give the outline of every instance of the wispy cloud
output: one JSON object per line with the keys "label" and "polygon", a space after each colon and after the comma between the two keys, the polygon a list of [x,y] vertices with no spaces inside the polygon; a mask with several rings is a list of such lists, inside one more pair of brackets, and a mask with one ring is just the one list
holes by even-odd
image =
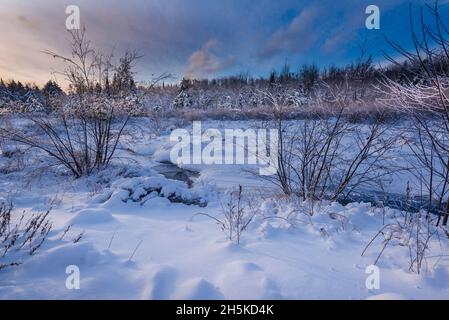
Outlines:
{"label": "wispy cloud", "polygon": [[311,6],[302,10],[287,27],[277,31],[269,40],[266,46],[262,52],[262,57],[271,57],[281,52],[293,54],[305,52],[312,47],[318,39],[318,34],[314,30],[314,23],[320,12],[317,6]]}
{"label": "wispy cloud", "polygon": [[213,50],[217,48],[220,44],[216,39],[210,39],[200,50],[196,51],[190,56],[186,70],[185,76],[191,78],[207,78],[208,76],[216,74],[217,72],[225,70],[230,67],[234,65],[236,61],[234,57],[230,57],[225,59],[221,59],[213,53]]}

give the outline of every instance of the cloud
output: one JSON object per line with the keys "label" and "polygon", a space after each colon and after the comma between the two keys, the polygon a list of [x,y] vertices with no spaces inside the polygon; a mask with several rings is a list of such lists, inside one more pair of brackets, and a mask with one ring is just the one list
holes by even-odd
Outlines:
{"label": "cloud", "polygon": [[[81,14],[81,23],[87,27],[87,36],[98,49],[108,53],[114,47],[116,59],[127,49],[136,49],[144,55],[137,65],[137,80],[148,80],[154,75],[166,72],[174,74],[178,80],[185,74],[197,77],[220,76],[233,70],[247,71],[256,76],[265,75],[272,69],[280,66],[287,57],[292,66],[312,61],[321,64],[336,63],[353,55],[351,43],[364,27],[365,7],[372,2],[368,0],[315,1],[311,0],[231,0],[221,1],[199,0],[132,0],[130,4],[117,0],[46,0],[32,1],[0,0],[0,29],[9,31],[0,33],[0,78],[13,77],[22,81],[32,80],[42,84],[53,76],[63,81],[59,75],[53,75],[51,71],[61,71],[62,67],[52,58],[42,54],[42,50],[49,49],[66,55],[70,55],[69,37],[65,28],[66,6],[74,4],[79,6]],[[396,37],[402,33],[396,26],[397,19],[386,13],[401,4],[405,4],[406,0],[376,0],[382,11],[382,28],[389,26],[397,30]],[[405,11],[403,15],[407,18],[408,7],[404,5]]]}
{"label": "cloud", "polygon": [[230,57],[223,60],[216,56],[212,51],[219,46],[219,42],[215,39],[210,39],[207,43],[203,45],[201,49],[196,51],[190,56],[186,70],[185,76],[189,78],[205,78],[218,72],[223,71],[234,65],[236,61],[234,57]]}
{"label": "cloud", "polygon": [[[365,20],[367,16],[365,10],[367,4],[359,3],[358,5],[350,6],[346,4],[344,11],[340,8],[334,12],[334,17],[328,16],[327,19],[332,21],[331,25],[323,36],[323,41],[320,49],[327,54],[336,52],[337,51],[345,51],[350,43],[356,39],[358,34],[365,29]],[[380,6],[385,10],[387,6]],[[391,3],[397,0],[389,0]]]}
{"label": "cloud", "polygon": [[[9,31],[0,33],[0,59],[3,65],[15,66],[12,70],[0,66],[0,78],[16,78],[22,81],[32,80],[42,84],[53,76],[52,71],[61,71],[55,60],[41,53],[42,50],[49,49],[66,55],[70,54],[69,36],[65,28],[66,15],[65,11],[66,5],[73,4],[79,5],[81,16],[81,24],[87,26],[87,35],[97,49],[109,53],[113,47],[117,58],[127,49],[136,49],[144,55],[136,68],[138,80],[148,80],[154,75],[166,72],[175,74],[178,79],[184,74],[187,61],[194,51],[199,48],[210,39],[222,39],[228,45],[222,49],[222,55],[231,56],[238,51],[236,43],[240,34],[234,29],[238,29],[243,33],[255,29],[244,19],[240,10],[232,10],[232,5],[240,5],[235,1],[210,3],[203,0],[191,0],[188,5],[184,0],[134,0],[132,5],[127,5],[120,0],[98,0],[94,2],[90,0],[62,0],[57,2],[50,0],[26,3],[14,0],[3,0],[0,9],[0,29]],[[215,69],[219,70],[232,62],[230,58],[215,65]],[[220,58],[212,55],[211,60]],[[206,48],[206,52],[210,52],[211,48]],[[228,21],[233,21],[231,28]],[[65,80],[58,76],[60,82]]]}
{"label": "cloud", "polygon": [[320,12],[316,6],[311,6],[302,10],[293,20],[288,26],[289,27],[276,31],[269,40],[262,53],[262,58],[268,58],[280,53],[284,53],[295,54],[302,53],[313,47],[319,37],[314,27],[314,24]]}
{"label": "cloud", "polygon": [[355,38],[359,29],[356,24],[352,23],[346,23],[343,28],[339,28],[334,31],[331,31],[329,36],[325,38],[323,45],[321,46],[321,50],[326,53],[332,53],[343,48]]}

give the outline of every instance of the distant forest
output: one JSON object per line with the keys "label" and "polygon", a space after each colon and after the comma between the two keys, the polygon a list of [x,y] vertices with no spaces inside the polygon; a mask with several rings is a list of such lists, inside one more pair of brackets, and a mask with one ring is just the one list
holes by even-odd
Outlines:
{"label": "distant forest", "polygon": [[[440,74],[446,77],[449,73],[449,62],[444,56],[423,62],[410,60],[399,63],[390,58],[390,63],[383,67],[376,66],[371,57],[364,58],[345,66],[333,66],[321,69],[315,65],[303,65],[295,70],[287,63],[279,70],[273,70],[267,77],[255,78],[246,73],[214,79],[183,79],[177,84],[167,84],[162,81],[153,86],[136,84],[131,70],[126,71],[127,94],[141,94],[145,96],[144,110],[148,112],[170,112],[174,110],[252,110],[266,107],[273,102],[266,98],[265,92],[269,92],[276,98],[278,103],[292,110],[302,111],[315,110],[316,106],[331,105],[337,96],[343,97],[348,109],[357,112],[370,111],[381,106],[386,80],[401,83],[421,83],[426,77],[426,65],[430,66]],[[49,81],[41,88],[33,84],[25,84],[12,80],[0,80],[0,112],[51,112],[53,98],[73,94],[77,91],[70,87],[65,91],[54,81]],[[112,83],[107,82],[89,89],[94,93],[102,95],[113,95],[121,91],[124,80],[115,75]],[[116,74],[123,74],[123,70],[119,70]]]}

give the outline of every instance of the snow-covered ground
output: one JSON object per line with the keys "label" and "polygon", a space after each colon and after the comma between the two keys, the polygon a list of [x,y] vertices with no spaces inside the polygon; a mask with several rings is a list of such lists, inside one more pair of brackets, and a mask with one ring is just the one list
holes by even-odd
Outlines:
{"label": "snow-covered ground", "polygon": [[[171,146],[167,131],[158,137],[153,136],[143,120],[134,127],[133,139],[125,140],[116,160],[111,167],[95,175],[75,180],[48,166],[44,159],[24,157],[20,169],[0,174],[0,195],[14,203],[16,211],[37,212],[47,210],[52,203],[51,219],[55,225],[48,239],[35,255],[25,259],[22,265],[0,270],[0,298],[86,299],[94,298],[107,299],[363,299],[371,298],[449,299],[449,240],[434,238],[430,244],[431,250],[419,275],[409,270],[409,250],[403,246],[388,246],[379,261],[380,289],[368,289],[366,268],[375,262],[383,243],[375,242],[362,258],[362,251],[382,226],[384,215],[387,222],[399,213],[395,210],[373,208],[369,204],[355,203],[344,206],[337,203],[319,203],[312,218],[307,204],[294,202],[275,196],[275,189],[242,166],[193,166],[189,168],[201,172],[190,189],[185,182],[167,179],[154,168],[161,162],[168,160]],[[216,221],[200,213],[221,218],[225,190],[242,185],[257,213],[238,245],[227,240]],[[80,272],[80,290],[69,290],[66,286],[66,267],[76,265]],[[240,127],[246,124],[210,122],[209,127]],[[10,160],[0,157],[0,166],[5,166]],[[83,236],[79,242],[73,243],[81,232]],[[68,225],[73,225],[65,236],[64,231]],[[404,181],[398,181],[395,185],[403,187]]]}

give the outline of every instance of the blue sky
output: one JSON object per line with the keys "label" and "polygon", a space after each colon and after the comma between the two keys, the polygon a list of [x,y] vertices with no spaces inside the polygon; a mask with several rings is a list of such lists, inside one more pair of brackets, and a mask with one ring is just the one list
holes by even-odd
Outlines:
{"label": "blue sky", "polygon": [[[144,55],[137,67],[140,79],[149,79],[151,75],[166,72],[172,73],[179,79],[184,76],[197,77],[214,77],[246,72],[254,76],[267,75],[273,68],[280,69],[287,60],[294,71],[305,63],[314,63],[322,67],[334,64],[339,65],[351,62],[360,55],[360,46],[365,47],[378,63],[384,60],[383,51],[394,54],[382,36],[384,35],[406,47],[412,46],[409,31],[409,3],[413,4],[415,14],[426,1],[382,0],[367,1],[363,0],[318,1],[282,0],[114,0],[2,0],[0,12],[0,77],[41,83],[54,76],[52,72],[62,67],[40,52],[46,48],[68,54],[65,7],[72,4],[79,5],[81,13],[81,23],[87,27],[89,37],[106,52],[114,48],[118,56],[126,48],[137,49]],[[367,30],[365,26],[365,8],[372,3],[381,9],[381,30]],[[440,8],[444,21],[449,21],[449,2],[440,0]]]}

